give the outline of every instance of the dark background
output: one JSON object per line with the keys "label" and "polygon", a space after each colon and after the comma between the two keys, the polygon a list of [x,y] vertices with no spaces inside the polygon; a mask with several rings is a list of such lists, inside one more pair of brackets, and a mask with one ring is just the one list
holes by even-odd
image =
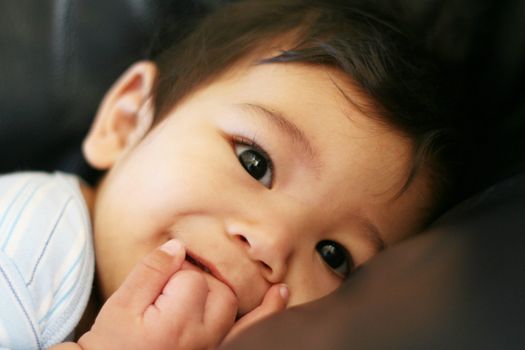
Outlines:
{"label": "dark background", "polygon": [[[39,169],[51,170],[58,169],[79,173],[90,180],[92,176],[83,163],[79,146],[103,95],[117,77],[134,61],[147,57],[157,26],[169,18],[182,35],[191,28],[193,20],[225,1],[213,0],[38,0],[0,0],[0,173],[16,170]],[[524,131],[525,100],[522,93],[525,89],[525,0],[384,0],[386,5],[403,9],[404,18],[399,19],[415,32],[441,64],[449,85],[449,97],[458,113],[466,154],[461,164],[460,189],[463,197],[525,168],[525,142]]]}

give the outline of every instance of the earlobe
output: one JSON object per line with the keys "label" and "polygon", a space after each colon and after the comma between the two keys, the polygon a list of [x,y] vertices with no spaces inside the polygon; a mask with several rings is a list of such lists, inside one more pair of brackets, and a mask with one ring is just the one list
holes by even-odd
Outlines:
{"label": "earlobe", "polygon": [[133,65],[123,74],[111,88],[103,99],[89,132],[83,143],[83,154],[89,164],[95,168],[105,170],[111,167],[125,151],[131,148],[143,138],[150,128],[153,122],[153,111],[151,101],[152,90],[157,76],[157,70],[154,63],[147,61],[142,61]]}

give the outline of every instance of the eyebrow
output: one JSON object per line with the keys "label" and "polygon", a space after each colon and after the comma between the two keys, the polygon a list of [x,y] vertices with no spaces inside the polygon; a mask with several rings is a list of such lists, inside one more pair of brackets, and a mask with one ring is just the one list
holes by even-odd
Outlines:
{"label": "eyebrow", "polygon": [[360,218],[363,224],[368,228],[367,233],[367,238],[369,238],[372,243],[377,250],[377,252],[380,252],[386,248],[386,245],[384,241],[381,237],[380,231],[379,230],[373,223],[368,220],[364,218]]}
{"label": "eyebrow", "polygon": [[375,252],[378,253],[384,250],[388,246],[383,239],[381,233],[376,225],[364,215],[354,213],[349,216],[351,220],[355,221],[364,229],[362,235],[366,240],[372,244]]}
{"label": "eyebrow", "polygon": [[294,142],[300,144],[308,156],[312,160],[316,160],[315,152],[308,139],[302,130],[281,112],[272,109],[259,104],[247,103],[244,103],[235,105],[246,111],[259,115],[264,117],[284,133],[288,135]]}

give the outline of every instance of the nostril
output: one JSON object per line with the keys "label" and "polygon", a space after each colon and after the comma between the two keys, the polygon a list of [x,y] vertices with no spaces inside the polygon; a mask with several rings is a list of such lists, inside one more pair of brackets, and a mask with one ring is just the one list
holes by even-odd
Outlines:
{"label": "nostril", "polygon": [[270,265],[269,265],[262,261],[260,261],[260,262],[264,269],[270,273],[273,271]]}
{"label": "nostril", "polygon": [[236,236],[237,240],[244,245],[248,246],[249,247],[251,246],[248,240],[244,235],[239,234],[237,235]]}

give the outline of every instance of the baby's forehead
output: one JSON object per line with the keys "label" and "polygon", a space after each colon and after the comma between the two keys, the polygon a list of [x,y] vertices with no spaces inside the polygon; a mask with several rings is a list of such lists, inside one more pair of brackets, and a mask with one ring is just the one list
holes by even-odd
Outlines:
{"label": "baby's forehead", "polygon": [[[235,85],[249,103],[255,94],[260,94],[255,99],[271,96],[268,100],[268,104],[276,109],[291,107],[295,109],[301,116],[306,117],[312,108],[322,108],[322,112],[314,117],[323,119],[325,123],[330,123],[329,114],[338,114],[337,123],[346,124],[349,120],[354,127],[380,133],[393,131],[402,135],[400,130],[396,130],[381,117],[381,109],[374,99],[368,95],[364,91],[354,80],[351,76],[336,67],[306,62],[289,62],[285,63],[265,62],[258,61],[251,61],[232,70],[226,76],[225,83]],[[279,91],[278,96],[272,92]]]}
{"label": "baby's forehead", "polygon": [[[350,150],[359,147],[372,147],[377,150],[387,148],[388,144],[406,144],[406,138],[375,118],[364,108],[370,108],[362,94],[342,73],[332,67],[303,63],[275,63],[247,64],[235,68],[203,89],[200,94],[196,94],[194,102],[202,108],[207,104],[211,108],[221,108],[228,119],[228,111],[240,112],[251,121],[264,128],[270,126],[270,130],[275,130],[271,124],[276,124],[279,129],[286,129],[295,141],[305,139],[309,142],[298,142],[313,145],[301,149],[313,154],[331,146],[342,139],[346,142],[345,147]],[[406,146],[394,148],[401,152],[397,164],[403,164],[404,154],[410,154]],[[343,161],[346,156],[344,150],[336,155]],[[385,155],[400,153],[390,150]],[[376,153],[375,158],[383,153]],[[368,163],[373,164],[373,158]],[[368,160],[362,159],[363,164]]]}

